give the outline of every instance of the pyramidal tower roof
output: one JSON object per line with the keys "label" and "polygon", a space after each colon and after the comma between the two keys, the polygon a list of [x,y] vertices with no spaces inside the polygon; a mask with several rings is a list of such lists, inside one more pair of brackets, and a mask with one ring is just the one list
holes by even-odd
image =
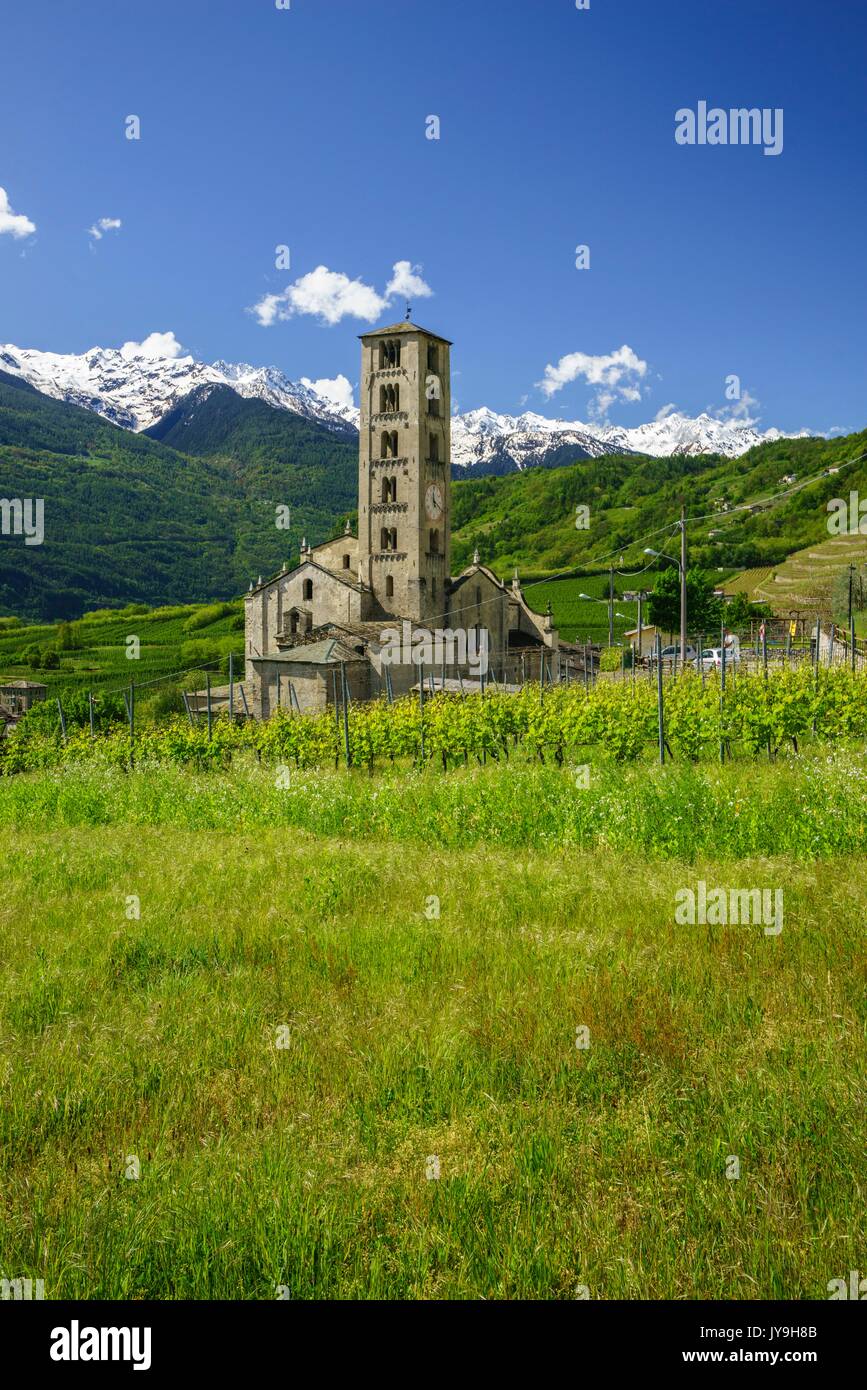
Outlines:
{"label": "pyramidal tower roof", "polygon": [[411,332],[417,332],[436,339],[451,346],[451,341],[416,323],[408,320],[399,323],[381,328],[359,335],[360,340]]}

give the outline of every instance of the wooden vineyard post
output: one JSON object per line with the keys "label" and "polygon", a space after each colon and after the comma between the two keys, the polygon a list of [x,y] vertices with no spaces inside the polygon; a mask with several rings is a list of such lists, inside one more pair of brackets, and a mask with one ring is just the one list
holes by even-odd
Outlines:
{"label": "wooden vineyard post", "polygon": [[419,678],[418,682],[419,690],[420,734],[420,762],[423,766],[425,755],[424,732],[424,664],[421,659],[418,664]]}
{"label": "wooden vineyard post", "polygon": [[726,679],[726,662],[725,629],[724,624],[721,629],[721,669],[720,692],[720,761],[725,762],[724,714],[724,703]]}
{"label": "wooden vineyard post", "polygon": [[135,723],[135,689],[134,682],[130,682],[129,703],[130,744],[130,767],[134,767],[134,745]]}
{"label": "wooden vineyard post", "polygon": [[343,725],[345,760],[347,769],[351,768],[351,759],[348,718],[349,690],[346,672],[346,664],[344,660],[341,664],[341,681],[343,701]]}
{"label": "wooden vineyard post", "polygon": [[658,632],[656,638],[657,693],[658,715],[658,736],[660,765],[664,765],[665,760],[664,698],[661,647],[661,638]]}
{"label": "wooden vineyard post", "polygon": [[[820,617],[817,615],[814,644],[815,648],[814,657],[814,691],[818,694],[819,682],[820,649],[821,627]],[[817,727],[815,714],[812,724],[812,732],[815,737]]]}

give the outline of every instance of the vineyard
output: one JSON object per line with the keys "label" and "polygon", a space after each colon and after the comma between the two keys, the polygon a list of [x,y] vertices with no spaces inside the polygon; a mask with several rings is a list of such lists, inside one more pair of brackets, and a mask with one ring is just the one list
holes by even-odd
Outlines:
{"label": "vineyard", "polygon": [[593,748],[619,763],[653,755],[663,745],[665,754],[676,760],[689,761],[798,752],[803,740],[830,742],[867,738],[867,675],[843,668],[803,669],[739,675],[722,688],[716,676],[683,675],[665,680],[662,699],[655,685],[645,681],[600,682],[591,687],[529,685],[516,694],[493,690],[464,697],[441,692],[426,699],[385,700],[302,715],[280,710],[267,722],[231,720],[223,715],[193,725],[177,717],[130,732],[128,724],[102,719],[94,737],[86,723],[67,723],[64,733],[50,703],[37,708],[0,747],[0,774],[11,774],[95,758],[117,765],[171,763],[202,768],[228,766],[236,755],[251,755],[268,764],[313,769],[344,765],[372,770],[384,765],[440,766],[444,772],[469,763],[518,759],[571,766]]}

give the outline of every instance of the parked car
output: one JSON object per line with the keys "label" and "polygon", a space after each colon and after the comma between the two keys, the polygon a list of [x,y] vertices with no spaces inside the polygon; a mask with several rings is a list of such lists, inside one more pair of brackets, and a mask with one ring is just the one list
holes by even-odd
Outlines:
{"label": "parked car", "polygon": [[[673,664],[676,656],[680,663],[680,643],[668,646],[662,648],[661,655],[663,663],[668,663]],[[695,647],[688,643],[686,647],[686,660],[691,661],[695,659],[697,655],[697,651]],[[656,653],[653,649],[649,654],[649,661],[652,666],[656,662]]]}
{"label": "parked car", "polygon": [[[702,652],[700,657],[696,657],[693,663],[697,670],[720,670],[722,665],[722,647],[705,648]],[[727,669],[740,664],[740,651],[726,648],[726,665]]]}

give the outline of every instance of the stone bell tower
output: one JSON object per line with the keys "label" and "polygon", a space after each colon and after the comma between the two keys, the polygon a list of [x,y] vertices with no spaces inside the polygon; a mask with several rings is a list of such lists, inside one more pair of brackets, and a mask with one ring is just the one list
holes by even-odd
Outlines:
{"label": "stone bell tower", "polygon": [[375,607],[383,614],[445,627],[446,584],[450,574],[450,342],[410,322],[406,321],[362,336],[359,461],[359,575],[372,591]]}

